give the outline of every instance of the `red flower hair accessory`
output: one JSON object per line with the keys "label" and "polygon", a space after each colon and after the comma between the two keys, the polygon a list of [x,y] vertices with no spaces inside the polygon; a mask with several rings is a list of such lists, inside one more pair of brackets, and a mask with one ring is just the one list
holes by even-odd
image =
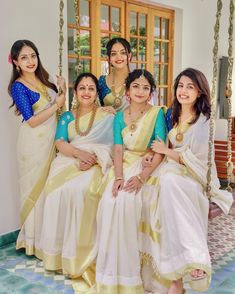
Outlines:
{"label": "red flower hair accessory", "polygon": [[8,56],[8,63],[13,64],[12,57],[10,53]]}

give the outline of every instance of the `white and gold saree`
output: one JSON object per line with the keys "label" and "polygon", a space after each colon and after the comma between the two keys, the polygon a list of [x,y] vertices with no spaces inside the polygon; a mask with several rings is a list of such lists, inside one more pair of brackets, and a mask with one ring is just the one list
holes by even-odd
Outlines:
{"label": "white and gold saree", "polygon": [[[44,267],[48,270],[62,270],[64,274],[68,274],[75,278],[82,275],[89,285],[93,285],[95,281],[93,268],[87,271],[87,269],[94,261],[90,254],[93,247],[96,234],[96,214],[99,201],[101,196],[99,190],[103,175],[112,164],[111,154],[113,142],[113,115],[108,114],[98,108],[93,125],[90,131],[87,135],[82,137],[77,134],[75,127],[75,120],[71,121],[68,126],[69,140],[72,145],[82,150],[95,153],[99,162],[86,171],[79,170],[79,161],[59,153],[52,163],[45,189],[46,196],[40,245],[41,251],[41,258],[43,259]],[[88,113],[80,118],[80,126],[82,131],[86,129],[88,124],[91,113]]]}
{"label": "white and gold saree", "polygon": [[[20,216],[21,228],[16,245],[16,249],[25,248],[27,255],[37,255],[39,244],[43,206],[44,201],[43,190],[48,174],[51,162],[55,156],[55,151],[54,140],[57,121],[56,114],[51,117],[40,125],[34,128],[30,127],[25,121],[21,124],[17,145],[17,154],[19,174],[19,180],[21,200],[21,207]],[[40,99],[32,106],[35,114],[36,114],[50,106],[48,100],[40,93]],[[53,101],[55,98],[55,92],[49,89],[48,89]]]}
{"label": "white and gold saree", "polygon": [[[112,197],[112,189],[114,181],[114,167],[112,167],[106,177],[103,187],[104,192],[100,203],[97,215],[97,238],[95,250],[97,257],[96,271],[97,293],[102,294],[110,293],[115,294],[140,294],[144,293],[140,274],[141,270],[140,257],[138,243],[138,230],[141,218],[142,200],[142,191],[135,195],[135,193],[128,193],[123,190],[118,193],[117,197]],[[142,168],[141,162],[143,157],[146,153],[149,142],[153,133],[156,120],[160,107],[152,107],[152,108],[138,120],[137,128],[133,133],[127,125],[122,131],[122,136],[124,145],[123,166],[123,170],[124,180],[128,180],[131,177],[137,175],[141,172]]]}
{"label": "white and gold saree", "polygon": [[[189,282],[190,287],[197,291],[204,291],[208,288],[211,278],[211,263],[207,243],[207,233],[209,202],[205,192],[206,184],[208,149],[209,127],[209,123],[202,114],[194,125],[186,125],[184,130],[183,141],[179,143],[176,140],[177,129],[173,128],[169,133],[169,138],[174,150],[180,153],[183,164],[180,164],[170,159],[163,163],[159,173],[159,181],[156,187],[157,189],[155,195],[146,195],[146,202],[150,203],[147,212],[146,205],[143,216],[145,224],[145,230],[141,233],[141,249],[146,266],[143,273],[144,284],[148,285],[148,289],[154,291],[159,291],[159,293],[167,293],[167,289],[172,281],[182,278],[184,282]],[[222,209],[227,214],[232,203],[232,194],[219,189],[220,185],[216,172],[215,164],[213,164],[212,171],[212,201],[218,204]],[[206,278],[196,281],[192,281],[189,273],[196,269],[202,269],[206,274]]]}

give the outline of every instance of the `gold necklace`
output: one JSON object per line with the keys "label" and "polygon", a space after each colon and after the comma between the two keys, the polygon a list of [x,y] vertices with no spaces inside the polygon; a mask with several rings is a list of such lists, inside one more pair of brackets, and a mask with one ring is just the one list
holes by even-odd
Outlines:
{"label": "gold necklace", "polygon": [[183,141],[185,131],[188,129],[189,123],[188,121],[192,119],[193,115],[190,115],[187,119],[182,122],[179,122],[179,123],[176,128],[176,132],[177,132],[175,137],[176,141],[180,143],[181,142]]}
{"label": "gold necklace", "polygon": [[129,128],[131,132],[135,132],[135,131],[137,128],[137,121],[146,111],[148,107],[148,103],[143,110],[137,111],[141,113],[136,117],[138,118],[133,119],[132,116],[131,111],[131,107],[128,108],[128,114],[130,118],[130,121]]}
{"label": "gold necklace", "polygon": [[24,82],[32,87],[43,96],[50,102],[51,100],[51,98],[49,94],[48,93],[47,88],[40,80],[39,84],[40,82],[40,87],[36,85],[35,84],[28,81],[22,77],[19,78],[24,81]]}
{"label": "gold necklace", "polygon": [[122,103],[122,99],[125,91],[125,83],[122,85],[121,90],[117,93],[116,94],[114,83],[115,78],[114,77],[114,72],[113,70],[112,79],[111,92],[114,98],[114,101],[112,106],[116,109],[116,108],[120,107]]}
{"label": "gold necklace", "polygon": [[80,120],[79,113],[79,108],[77,108],[75,123],[75,127],[77,134],[79,134],[81,136],[86,136],[90,131],[94,122],[95,117],[97,109],[97,106],[94,106],[92,110],[92,112],[88,125],[87,129],[85,131],[81,131],[79,125],[79,118]]}

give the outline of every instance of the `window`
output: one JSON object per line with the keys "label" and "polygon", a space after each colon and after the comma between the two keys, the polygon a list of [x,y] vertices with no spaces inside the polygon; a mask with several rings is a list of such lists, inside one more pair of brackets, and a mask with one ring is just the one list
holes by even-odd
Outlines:
{"label": "window", "polygon": [[[91,71],[97,76],[108,73],[108,64],[106,58],[106,51],[105,47],[109,39],[116,36],[120,36],[125,38],[130,42],[132,50],[133,56],[130,66],[132,70],[135,68],[144,68],[150,71],[154,76],[159,89],[158,94],[158,103],[170,105],[171,100],[171,96],[173,64],[173,39],[174,11],[137,1],[133,0],[78,0],[79,6],[78,12],[79,18],[79,24],[78,28],[80,49],[78,53],[82,71]],[[76,69],[77,59],[77,55],[74,47],[77,37],[74,6],[74,0],[68,0],[68,46],[69,76],[70,100],[72,96],[72,86],[77,74]]]}

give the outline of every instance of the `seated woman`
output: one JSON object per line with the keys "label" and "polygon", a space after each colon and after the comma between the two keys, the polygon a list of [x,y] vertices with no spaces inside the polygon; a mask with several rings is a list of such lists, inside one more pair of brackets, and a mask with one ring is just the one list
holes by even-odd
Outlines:
{"label": "seated woman", "polygon": [[142,202],[142,186],[149,177],[152,171],[159,165],[162,160],[163,156],[156,153],[153,158],[152,165],[142,169],[142,162],[143,158],[149,150],[152,140],[158,137],[165,141],[166,137],[166,130],[165,117],[161,107],[151,106],[148,102],[151,98],[151,94],[155,88],[154,80],[152,76],[148,71],[139,69],[131,72],[126,80],[126,94],[130,101],[130,105],[125,111],[116,113],[114,124],[114,166],[112,167],[104,180],[104,192],[99,207],[97,215],[97,234],[96,251],[98,255],[96,269],[97,293],[103,294],[108,293],[116,294],[133,293],[143,293],[142,283],[140,275],[140,258],[138,244],[138,228],[140,221]]}
{"label": "seated woman", "polygon": [[[197,291],[206,291],[211,279],[211,263],[207,243],[207,233],[209,202],[206,192],[209,130],[210,106],[210,92],[208,83],[204,75],[198,70],[188,68],[178,75],[174,84],[174,98],[170,113],[168,110],[167,117],[170,131],[168,136],[172,148],[168,148],[160,139],[152,143],[152,148],[156,153],[164,155],[168,158],[161,168],[159,178],[159,192],[153,202],[151,214],[153,232],[159,236],[157,243],[149,237],[149,254],[152,250],[151,260],[157,275],[163,279],[170,281],[170,285],[167,294],[181,294],[183,290],[183,281],[188,280],[190,287]],[[232,194],[226,191],[219,190],[220,185],[217,176],[214,162],[213,161],[212,170],[211,193],[212,201],[218,204],[226,214],[232,203]]]}
{"label": "seated woman", "polygon": [[103,111],[97,105],[97,86],[98,82],[95,76],[90,73],[83,73],[77,77],[74,88],[74,92],[77,99],[77,108],[62,115],[58,123],[56,134],[56,146],[59,152],[52,163],[45,189],[46,197],[40,245],[41,245],[42,255],[44,266],[47,270],[61,270],[72,277],[77,277],[82,275],[86,271],[89,260],[89,253],[92,248],[96,230],[96,212],[100,197],[98,189],[100,185],[103,174],[112,163],[111,154],[111,149],[113,142],[113,115]]}

